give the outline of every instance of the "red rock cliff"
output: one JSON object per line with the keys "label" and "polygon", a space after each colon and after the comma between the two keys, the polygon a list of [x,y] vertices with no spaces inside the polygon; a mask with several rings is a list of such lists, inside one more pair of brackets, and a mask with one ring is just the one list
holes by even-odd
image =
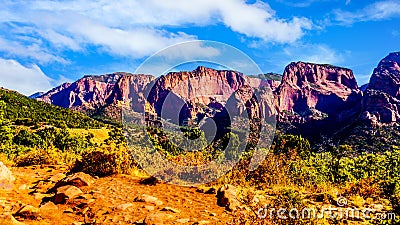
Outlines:
{"label": "red rock cliff", "polygon": [[362,93],[359,89],[353,73],[350,69],[342,68],[329,65],[322,65],[300,62],[288,64],[284,72],[281,85],[277,88],[276,92],[277,100],[276,104],[280,113],[280,120],[295,120],[294,122],[303,123],[310,120],[320,120],[328,117],[335,120],[342,121],[359,113],[359,107],[361,103]]}
{"label": "red rock cliff", "polygon": [[400,51],[395,53],[390,53],[388,56],[381,60],[377,67],[374,71],[370,79],[370,82],[365,92],[363,102],[363,107],[364,111],[363,118],[369,120],[376,122],[390,123],[393,122],[400,122]]}

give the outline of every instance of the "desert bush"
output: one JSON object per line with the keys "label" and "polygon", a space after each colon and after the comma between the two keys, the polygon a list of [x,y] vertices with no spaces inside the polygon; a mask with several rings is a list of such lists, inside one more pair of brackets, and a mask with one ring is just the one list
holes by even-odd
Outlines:
{"label": "desert bush", "polygon": [[21,167],[25,166],[38,165],[48,165],[59,164],[63,162],[62,154],[59,150],[54,148],[42,149],[41,149],[34,148],[29,151],[24,154],[23,154],[15,159],[16,163],[16,165]]}
{"label": "desert bush", "polygon": [[287,134],[278,134],[274,141],[273,146],[273,150],[275,154],[282,154],[286,155],[289,159],[295,160],[298,157],[302,157],[300,158],[305,159],[309,157],[311,153],[311,146],[308,140],[302,137],[302,136]]}
{"label": "desert bush", "polygon": [[[288,168],[287,161],[286,157],[283,157],[279,155],[276,155],[270,152],[256,170],[248,173],[246,179],[251,185],[261,188],[270,188],[276,185],[286,185],[290,182],[288,178]],[[244,169],[248,169],[248,167]]]}
{"label": "desert bush", "polygon": [[80,160],[76,161],[72,169],[73,172],[81,171],[92,175],[99,176],[105,176],[120,173],[129,173],[131,168],[132,169],[136,167],[132,156],[126,147],[118,146],[112,144],[109,146],[105,146],[101,148],[94,149],[90,149],[82,153]]}
{"label": "desert bush", "polygon": [[358,181],[353,183],[349,183],[347,187],[343,190],[345,192],[343,193],[345,196],[352,195],[359,195],[363,197],[364,198],[372,198],[377,199],[375,198],[383,197],[384,191],[382,188],[382,181],[372,177],[365,179],[361,179]]}
{"label": "desert bush", "polygon": [[294,208],[301,209],[304,205],[304,198],[300,192],[296,188],[292,187],[286,187],[281,190],[273,204],[276,208],[281,207],[283,207],[289,209]]}
{"label": "desert bush", "polygon": [[5,166],[10,167],[14,165],[14,163],[6,154],[0,153],[0,162],[4,162],[3,163]]}

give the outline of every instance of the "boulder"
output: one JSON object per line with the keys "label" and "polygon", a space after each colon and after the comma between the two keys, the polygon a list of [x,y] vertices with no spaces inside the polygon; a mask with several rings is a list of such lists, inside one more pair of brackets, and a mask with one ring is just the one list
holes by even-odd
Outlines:
{"label": "boulder", "polygon": [[56,174],[49,178],[48,180],[55,183],[61,180],[62,179],[63,179],[67,176],[63,173],[60,173]]}
{"label": "boulder", "polygon": [[131,203],[124,203],[126,204],[121,204],[116,207],[116,209],[124,211],[129,208],[133,206],[133,204]]}
{"label": "boulder", "polygon": [[82,195],[83,193],[79,188],[71,185],[66,185],[68,186],[63,186],[58,188],[55,197],[54,202],[57,204],[64,203],[68,200],[71,200]]}
{"label": "boulder", "polygon": [[13,176],[11,171],[2,163],[4,162],[0,162],[0,189],[10,189],[12,186],[15,180],[14,176]]}
{"label": "boulder", "polygon": [[164,211],[176,213],[180,213],[180,210],[170,207],[165,207],[160,210],[163,211]]}
{"label": "boulder", "polygon": [[188,218],[180,218],[182,219],[177,219],[176,221],[177,223],[181,223],[184,224],[189,223],[190,219]]}
{"label": "boulder", "polygon": [[148,215],[147,215],[144,221],[144,224],[149,225],[157,225],[170,224],[168,221],[174,218],[173,216],[167,213],[163,212],[154,212],[156,213],[152,213]]}
{"label": "boulder", "polygon": [[237,188],[231,185],[227,184],[223,186],[217,191],[217,203],[219,206],[224,207],[229,211],[233,211],[235,210],[241,205],[236,195],[237,195]]}
{"label": "boulder", "polygon": [[142,202],[149,203],[159,206],[163,204],[164,203],[156,198],[156,197],[144,194],[143,195],[136,197],[135,200],[137,202]]}
{"label": "boulder", "polygon": [[39,209],[42,211],[53,210],[58,210],[57,204],[56,206],[53,202],[47,202],[45,203],[41,205],[40,205]]}
{"label": "boulder", "polygon": [[95,179],[91,176],[82,172],[79,172],[68,176],[61,180],[57,182],[54,188],[57,188],[63,186],[70,185],[74,186],[78,188],[85,186],[89,186],[94,183]]}
{"label": "boulder", "polygon": [[25,223],[20,222],[15,219],[11,214],[2,214],[4,215],[0,215],[0,224],[9,225],[25,225]]}
{"label": "boulder", "polygon": [[40,216],[39,213],[39,209],[33,206],[29,205],[25,205],[17,211],[14,215],[14,216],[23,218],[24,219],[32,219],[32,220],[36,219]]}

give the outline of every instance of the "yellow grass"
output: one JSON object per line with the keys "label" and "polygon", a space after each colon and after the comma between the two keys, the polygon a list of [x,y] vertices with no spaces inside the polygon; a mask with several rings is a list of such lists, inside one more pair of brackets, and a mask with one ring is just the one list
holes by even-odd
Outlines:
{"label": "yellow grass", "polygon": [[73,135],[87,135],[90,133],[94,135],[93,142],[96,143],[102,143],[109,137],[108,135],[109,129],[105,128],[100,128],[102,129],[69,129],[70,134]]}

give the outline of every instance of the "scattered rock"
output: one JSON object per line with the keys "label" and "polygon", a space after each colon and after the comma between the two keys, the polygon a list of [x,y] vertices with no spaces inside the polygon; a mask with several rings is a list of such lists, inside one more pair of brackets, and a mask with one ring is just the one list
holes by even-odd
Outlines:
{"label": "scattered rock", "polygon": [[134,224],[139,225],[145,225],[144,220],[138,220],[134,222]]}
{"label": "scattered rock", "polygon": [[187,223],[191,220],[188,218],[184,218],[176,220],[176,222],[181,223]]}
{"label": "scattered rock", "polygon": [[128,208],[133,206],[133,204],[131,203],[124,203],[126,204],[121,204],[116,207],[116,209],[124,211]]}
{"label": "scattered rock", "polygon": [[29,205],[25,205],[17,211],[14,215],[14,216],[23,218],[24,219],[36,219],[40,216],[39,213],[39,209],[33,206]]}
{"label": "scattered rock", "polygon": [[75,211],[71,208],[69,208],[63,211],[65,213],[72,213]]}
{"label": "scattered rock", "polygon": [[137,202],[144,202],[154,204],[158,206],[162,205],[163,203],[162,201],[158,200],[158,198],[149,195],[143,194],[143,195],[136,197],[135,200]]}
{"label": "scattered rock", "polygon": [[58,210],[58,207],[52,202],[47,202],[43,204],[38,208],[41,210]]}
{"label": "scattered rock", "polygon": [[200,193],[209,194],[216,194],[217,191],[216,188],[212,187],[201,187],[196,190],[196,191]]}
{"label": "scattered rock", "polygon": [[0,162],[0,189],[8,189],[12,188],[12,186],[15,180],[15,178],[12,174],[12,172],[2,163],[4,162]]}
{"label": "scattered rock", "polygon": [[56,174],[49,178],[48,180],[55,183],[65,178],[67,176],[63,173],[60,173]]}
{"label": "scattered rock", "polygon": [[9,225],[25,225],[25,223],[20,222],[15,219],[11,214],[7,214],[5,215],[0,215],[0,224]]}
{"label": "scattered rock", "polygon": [[209,224],[210,222],[211,221],[202,220],[194,223],[192,224],[194,225],[200,225]]}
{"label": "scattered rock", "polygon": [[38,200],[41,199],[48,197],[51,197],[53,195],[38,193],[33,193],[34,198]]}
{"label": "scattered rock", "polygon": [[147,205],[143,207],[149,211],[153,211],[156,209],[154,208],[156,207]]}
{"label": "scattered rock", "polygon": [[142,179],[140,182],[140,184],[149,185],[153,186],[160,183],[160,181],[155,177],[150,177],[148,178]]}
{"label": "scattered rock", "polygon": [[177,209],[170,207],[163,207],[165,208],[161,209],[161,211],[166,211],[175,213],[179,213],[181,212]]}
{"label": "scattered rock", "polygon": [[232,211],[236,210],[240,205],[240,203],[236,197],[237,191],[236,187],[228,184],[223,186],[218,190],[217,195],[217,203],[219,206],[226,207],[227,210]]}
{"label": "scattered rock", "polygon": [[57,182],[53,189],[56,189],[63,186],[70,185],[74,186],[78,188],[85,186],[89,186],[94,183],[94,178],[91,176],[82,172],[79,172],[68,176],[61,180]]}
{"label": "scattered rock", "polygon": [[218,214],[214,213],[210,213],[209,215],[213,217],[214,217]]}
{"label": "scattered rock", "polygon": [[70,185],[66,185],[68,186],[63,186],[58,188],[55,197],[54,202],[57,204],[66,202],[66,200],[73,199],[83,194],[83,192],[77,187]]}
{"label": "scattered rock", "polygon": [[173,219],[174,218],[173,216],[163,212],[158,212],[151,214],[147,215],[144,221],[144,224],[149,225],[162,225],[169,220]]}
{"label": "scattered rock", "polygon": [[34,187],[35,188],[35,192],[46,193],[50,188],[51,190],[52,184],[53,183],[44,180],[42,180],[38,182]]}
{"label": "scattered rock", "polygon": [[21,184],[23,185],[20,185],[18,189],[20,190],[24,190],[28,189],[28,186],[25,184]]}

